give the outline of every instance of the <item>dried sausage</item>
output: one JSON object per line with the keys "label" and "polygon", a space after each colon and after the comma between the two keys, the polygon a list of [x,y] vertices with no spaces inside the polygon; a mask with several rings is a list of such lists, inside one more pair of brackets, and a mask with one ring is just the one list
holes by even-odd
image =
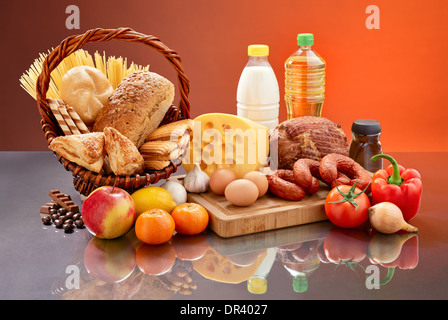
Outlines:
{"label": "dried sausage", "polygon": [[268,180],[269,184],[269,188],[272,193],[279,197],[287,200],[298,201],[302,200],[305,197],[306,193],[304,189],[295,183],[293,172],[292,170],[279,169],[279,170],[269,172],[266,176]]}
{"label": "dried sausage", "polygon": [[[321,180],[319,169],[320,164],[319,161],[311,159],[298,159],[294,164],[293,168],[293,172],[295,183],[305,189],[309,189],[309,193],[313,193],[317,192],[319,187],[319,183],[318,179]],[[315,189],[317,185],[317,190]]]}
{"label": "dried sausage", "polygon": [[346,184],[352,185],[357,181],[357,187],[362,190],[367,187],[366,194],[370,193],[370,186],[371,178],[370,173],[359,164],[349,157],[342,155],[332,153],[334,154],[329,154],[322,158],[319,168],[320,175],[324,181],[325,181],[333,188],[339,185]]}

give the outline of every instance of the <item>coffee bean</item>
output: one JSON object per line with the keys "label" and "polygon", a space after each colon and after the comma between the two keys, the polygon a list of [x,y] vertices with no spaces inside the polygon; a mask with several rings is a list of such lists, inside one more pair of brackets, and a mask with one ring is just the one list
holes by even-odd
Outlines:
{"label": "coffee bean", "polygon": [[60,227],[61,229],[63,225],[63,221],[59,219],[56,219],[54,222],[56,228],[60,229]]}
{"label": "coffee bean", "polygon": [[51,217],[48,215],[47,215],[42,218],[42,222],[46,225],[51,225],[52,223]]}
{"label": "coffee bean", "polygon": [[79,213],[77,213],[73,215],[73,218],[75,221],[80,219],[81,218],[82,218],[81,214]]}
{"label": "coffee bean", "polygon": [[53,208],[52,207],[49,211],[49,213],[50,215],[57,214],[57,209]]}
{"label": "coffee bean", "polygon": [[67,214],[68,211],[66,211],[68,210],[62,207],[58,209],[58,213],[61,215],[63,215]]}
{"label": "coffee bean", "polygon": [[51,214],[51,218],[53,222],[54,221],[58,219],[60,217],[59,214],[55,213],[56,214]]}
{"label": "coffee bean", "polygon": [[73,224],[74,222],[74,220],[72,219],[66,219],[64,222],[64,224]]}

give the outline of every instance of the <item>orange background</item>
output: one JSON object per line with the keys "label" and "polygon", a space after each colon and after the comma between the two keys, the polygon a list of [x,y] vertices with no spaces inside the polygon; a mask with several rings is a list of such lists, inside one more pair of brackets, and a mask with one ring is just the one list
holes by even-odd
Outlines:
{"label": "orange background", "polygon": [[[270,61],[279,81],[281,97],[284,93],[284,61],[296,48],[296,34],[303,32],[315,33],[315,49],[327,62],[326,97],[322,115],[341,125],[349,137],[352,121],[362,118],[372,118],[381,121],[383,131],[381,139],[385,151],[411,151],[448,150],[448,135],[444,125],[448,115],[447,76],[448,28],[448,1],[442,0],[413,1],[311,0],[241,0],[237,1],[185,0],[147,1],[142,0],[76,1],[2,1],[0,5],[2,40],[1,112],[3,121],[0,127],[0,150],[48,150],[40,126],[36,103],[19,85],[19,78],[39,54],[57,45],[65,37],[98,27],[109,28],[130,27],[140,32],[157,36],[168,46],[180,53],[191,87],[190,99],[192,116],[210,112],[236,113],[236,90],[240,74],[247,60],[247,44],[264,43],[270,46]],[[176,75],[169,64],[157,53],[143,45],[112,41],[104,44],[89,44],[83,48],[92,51],[106,51],[107,55],[125,56],[131,61],[141,64],[151,64],[151,69],[165,76],[176,84]],[[67,30],[65,7],[75,3],[80,9],[81,30]],[[368,30],[364,24],[368,16],[365,11],[369,4],[376,4],[380,10],[380,30]],[[286,119],[285,103],[280,99],[280,122]]]}

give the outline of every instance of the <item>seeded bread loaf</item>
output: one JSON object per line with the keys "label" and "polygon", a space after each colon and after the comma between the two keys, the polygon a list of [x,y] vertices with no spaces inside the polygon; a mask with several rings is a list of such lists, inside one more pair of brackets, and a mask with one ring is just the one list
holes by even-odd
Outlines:
{"label": "seeded bread loaf", "polygon": [[93,127],[93,131],[101,132],[107,127],[113,127],[130,140],[139,148],[145,142],[145,138],[158,127],[172,103],[173,102],[175,93],[174,86],[170,81],[156,73],[145,71],[135,71],[124,78],[105,104],[97,118]]}

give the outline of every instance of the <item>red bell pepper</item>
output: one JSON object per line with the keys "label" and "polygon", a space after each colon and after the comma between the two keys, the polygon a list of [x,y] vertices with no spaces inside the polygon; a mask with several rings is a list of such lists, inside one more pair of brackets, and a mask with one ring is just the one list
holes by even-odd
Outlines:
{"label": "red bell pepper", "polygon": [[414,169],[406,169],[402,166],[398,165],[397,161],[389,155],[381,154],[372,157],[371,160],[375,161],[380,158],[388,159],[391,163],[386,169],[381,169],[374,173],[371,186],[372,200],[373,205],[382,202],[391,202],[398,206],[401,210],[405,221],[408,221],[415,217],[420,207],[422,191],[422,182],[420,173]]}

